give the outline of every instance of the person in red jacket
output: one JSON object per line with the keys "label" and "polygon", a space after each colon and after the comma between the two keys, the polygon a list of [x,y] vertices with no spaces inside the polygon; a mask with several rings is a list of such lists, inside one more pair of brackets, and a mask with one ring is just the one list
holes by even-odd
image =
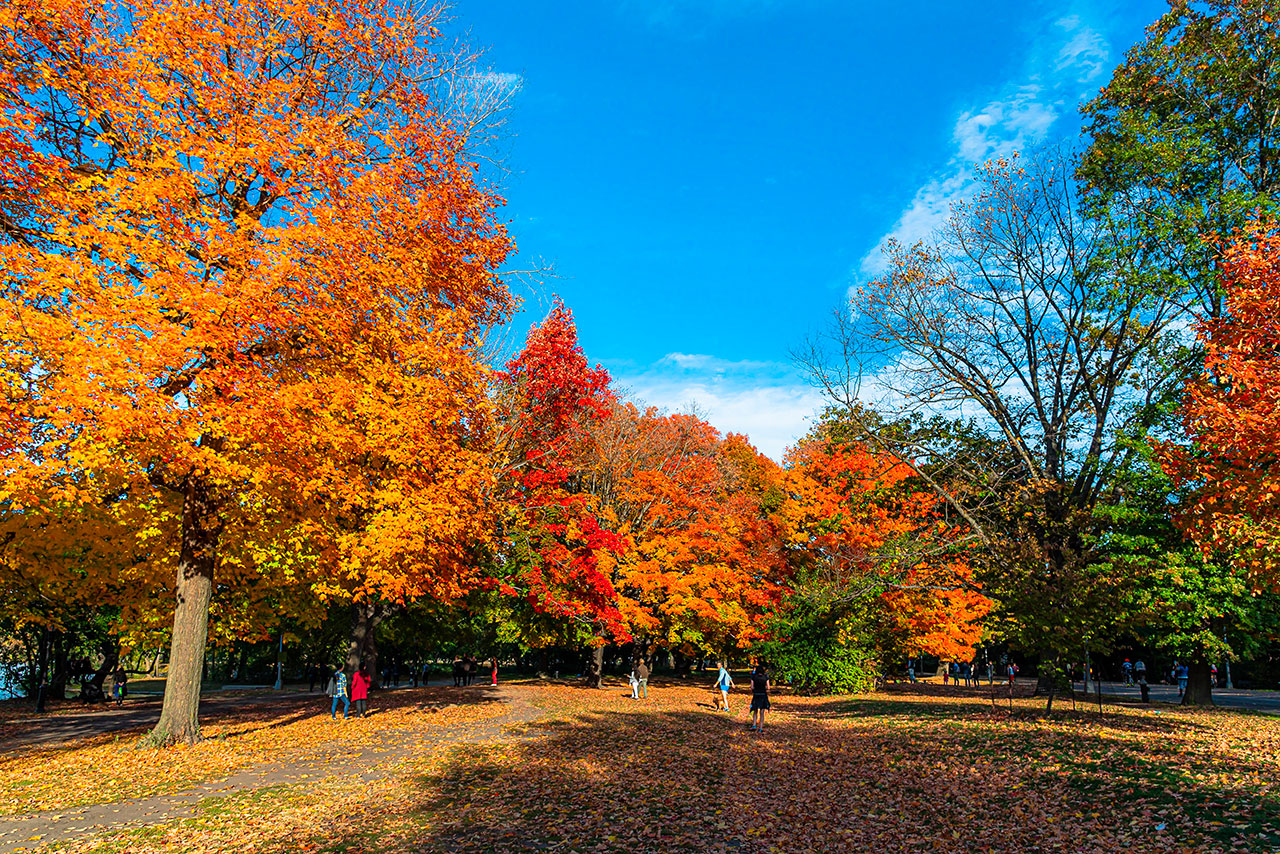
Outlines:
{"label": "person in red jacket", "polygon": [[366,717],[368,692],[371,681],[366,666],[362,664],[357,672],[353,675],[351,690],[351,699],[356,703],[357,713],[360,717]]}
{"label": "person in red jacket", "polygon": [[497,687],[498,681],[498,662],[495,656],[491,661],[491,671],[492,685]]}

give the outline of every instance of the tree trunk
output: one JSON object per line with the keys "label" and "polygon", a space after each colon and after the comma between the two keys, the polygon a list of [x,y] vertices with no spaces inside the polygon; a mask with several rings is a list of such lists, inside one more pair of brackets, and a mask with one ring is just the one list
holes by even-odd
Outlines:
{"label": "tree trunk", "polygon": [[1210,666],[1206,659],[1192,662],[1188,669],[1188,683],[1181,701],[1181,705],[1214,705],[1212,694],[1212,678]]}
{"label": "tree trunk", "polygon": [[107,700],[104,687],[106,679],[117,668],[120,658],[120,651],[118,641],[111,639],[102,641],[101,651],[103,658],[102,662],[82,689],[82,699],[94,702]]}
{"label": "tree trunk", "polygon": [[209,612],[212,596],[215,553],[221,528],[207,485],[195,474],[187,476],[184,492],[181,547],[177,576],[176,606],[166,682],[160,719],[146,739],[147,744],[162,746],[178,743],[192,744],[200,739],[198,716],[201,681],[207,639]]}
{"label": "tree trunk", "polygon": [[593,648],[588,663],[586,675],[586,683],[588,687],[599,689],[602,688],[603,678],[603,671],[604,649],[603,644]]}
{"label": "tree trunk", "polygon": [[386,616],[386,612],[379,604],[365,600],[353,603],[351,636],[349,640],[346,664],[346,670],[352,674],[364,663],[371,677],[371,687],[376,688],[381,686],[378,665],[378,652],[376,638],[376,629]]}
{"label": "tree trunk", "polygon": [[67,683],[69,679],[68,640],[65,632],[57,632],[53,640],[53,666],[48,695],[50,699],[65,700]]}
{"label": "tree trunk", "polygon": [[48,675],[48,667],[50,636],[50,630],[46,627],[41,627],[40,632],[37,657],[38,661],[36,676],[36,682],[34,686],[35,704],[35,713],[44,713],[47,696],[46,680]]}
{"label": "tree trunk", "polygon": [[241,682],[245,681],[245,672],[247,664],[248,645],[242,642],[237,644],[238,650],[233,653],[236,657],[236,663],[230,675],[229,681],[236,682]]}

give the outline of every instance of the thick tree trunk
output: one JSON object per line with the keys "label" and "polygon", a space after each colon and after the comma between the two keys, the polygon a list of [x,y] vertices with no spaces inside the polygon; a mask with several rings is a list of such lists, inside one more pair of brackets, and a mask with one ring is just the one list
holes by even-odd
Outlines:
{"label": "thick tree trunk", "polygon": [[147,743],[158,746],[180,743],[192,744],[200,739],[198,716],[201,682],[207,639],[209,612],[212,597],[215,554],[220,528],[207,486],[199,476],[191,475],[186,480],[183,506],[181,550],[177,574],[177,596],[168,670],[160,719],[146,739]]}
{"label": "thick tree trunk", "polygon": [[1212,694],[1212,676],[1208,660],[1194,661],[1188,669],[1188,683],[1181,701],[1181,705],[1214,705]]}
{"label": "thick tree trunk", "polygon": [[603,670],[604,650],[604,646],[596,646],[593,649],[588,660],[588,665],[585,680],[588,687],[594,688],[598,689],[602,687],[603,679]]}
{"label": "thick tree trunk", "polygon": [[384,620],[385,612],[379,604],[367,601],[353,602],[351,635],[349,639],[346,663],[346,670],[353,674],[362,663],[367,667],[372,682],[370,686],[376,688],[381,686],[378,664],[378,652],[376,638],[376,628]]}

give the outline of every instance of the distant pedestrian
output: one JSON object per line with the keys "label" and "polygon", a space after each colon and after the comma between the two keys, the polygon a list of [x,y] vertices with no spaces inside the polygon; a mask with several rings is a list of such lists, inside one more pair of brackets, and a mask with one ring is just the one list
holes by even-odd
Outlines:
{"label": "distant pedestrian", "polygon": [[768,675],[764,666],[761,662],[756,667],[751,676],[752,692],[752,699],[750,708],[752,715],[751,730],[762,731],[767,713],[770,707],[769,695],[770,683]]}
{"label": "distant pedestrian", "polygon": [[1010,662],[1006,668],[1008,682],[1010,686],[1014,685],[1016,680],[1017,668],[1016,664]]}
{"label": "distant pedestrian", "polygon": [[950,669],[946,663],[942,663],[940,666],[942,673],[942,677],[944,686],[949,684]]}
{"label": "distant pedestrian", "polygon": [[474,680],[477,667],[477,663],[474,657],[469,654],[463,657],[463,667],[464,677],[463,682],[464,686],[470,686]]}
{"label": "distant pedestrian", "polygon": [[1133,664],[1127,657],[1123,662],[1121,666],[1123,682],[1127,685],[1132,684],[1133,680]]}
{"label": "distant pedestrian", "polygon": [[916,683],[915,666],[913,661],[909,661],[907,667],[908,682],[912,683]]}
{"label": "distant pedestrian", "polygon": [[453,681],[454,687],[462,687],[465,676],[465,666],[461,657],[455,657],[453,664]]}
{"label": "distant pedestrian", "polygon": [[367,705],[368,693],[371,681],[366,665],[362,664],[352,678],[351,685],[351,699],[356,705],[357,714],[361,717],[365,717],[367,712]]}
{"label": "distant pedestrian", "polygon": [[127,693],[127,674],[123,667],[118,667],[115,671],[113,675],[112,695],[117,706],[122,706],[123,701]]}
{"label": "distant pedestrian", "polygon": [[1144,661],[1140,659],[1135,662],[1133,666],[1136,677],[1139,682],[1146,682],[1147,667]]}
{"label": "distant pedestrian", "polygon": [[634,700],[639,698],[638,690],[639,688],[639,681],[634,668],[628,677],[631,690],[631,698]]}
{"label": "distant pedestrian", "polygon": [[724,661],[720,661],[716,684],[720,692],[723,703],[724,710],[729,713],[729,691],[733,685],[733,681]]}
{"label": "distant pedestrian", "polygon": [[638,698],[647,699],[647,686],[650,675],[650,670],[643,658],[637,660],[634,671],[637,681]]}
{"label": "distant pedestrian", "polygon": [[347,678],[341,667],[337,667],[329,681],[326,692],[332,699],[331,704],[331,719],[336,718],[336,710],[340,701],[343,705],[344,713],[344,719],[348,719],[350,703]]}
{"label": "distant pedestrian", "polygon": [[1189,667],[1185,664],[1176,664],[1175,669],[1175,674],[1178,686],[1179,697],[1183,696],[1187,688],[1189,675]]}
{"label": "distant pedestrian", "polygon": [[491,661],[491,685],[496,687],[498,684],[498,661],[495,656]]}

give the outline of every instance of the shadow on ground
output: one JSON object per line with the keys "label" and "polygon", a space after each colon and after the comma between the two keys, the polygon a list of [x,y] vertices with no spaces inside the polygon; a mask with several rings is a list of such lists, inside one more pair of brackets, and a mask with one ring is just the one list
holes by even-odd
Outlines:
{"label": "shadow on ground", "polygon": [[[386,838],[368,836],[368,822],[351,822],[317,840],[322,851],[383,850],[396,852],[643,851],[1199,851],[1240,845],[1243,850],[1272,850],[1280,845],[1280,803],[1266,788],[1251,790],[1190,773],[1175,750],[1150,750],[1164,739],[1197,737],[1183,722],[1151,724],[1150,739],[1119,741],[1116,731],[1054,722],[1050,729],[1018,719],[991,720],[964,730],[951,725],[975,712],[950,706],[951,712],[881,700],[819,703],[825,718],[879,719],[877,725],[828,726],[826,719],[784,718],[761,735],[747,732],[743,719],[692,711],[589,711],[533,728],[541,737],[524,744],[457,751],[441,772],[420,778],[384,826],[396,830]],[[1226,803],[1248,820],[1222,821]]]}

